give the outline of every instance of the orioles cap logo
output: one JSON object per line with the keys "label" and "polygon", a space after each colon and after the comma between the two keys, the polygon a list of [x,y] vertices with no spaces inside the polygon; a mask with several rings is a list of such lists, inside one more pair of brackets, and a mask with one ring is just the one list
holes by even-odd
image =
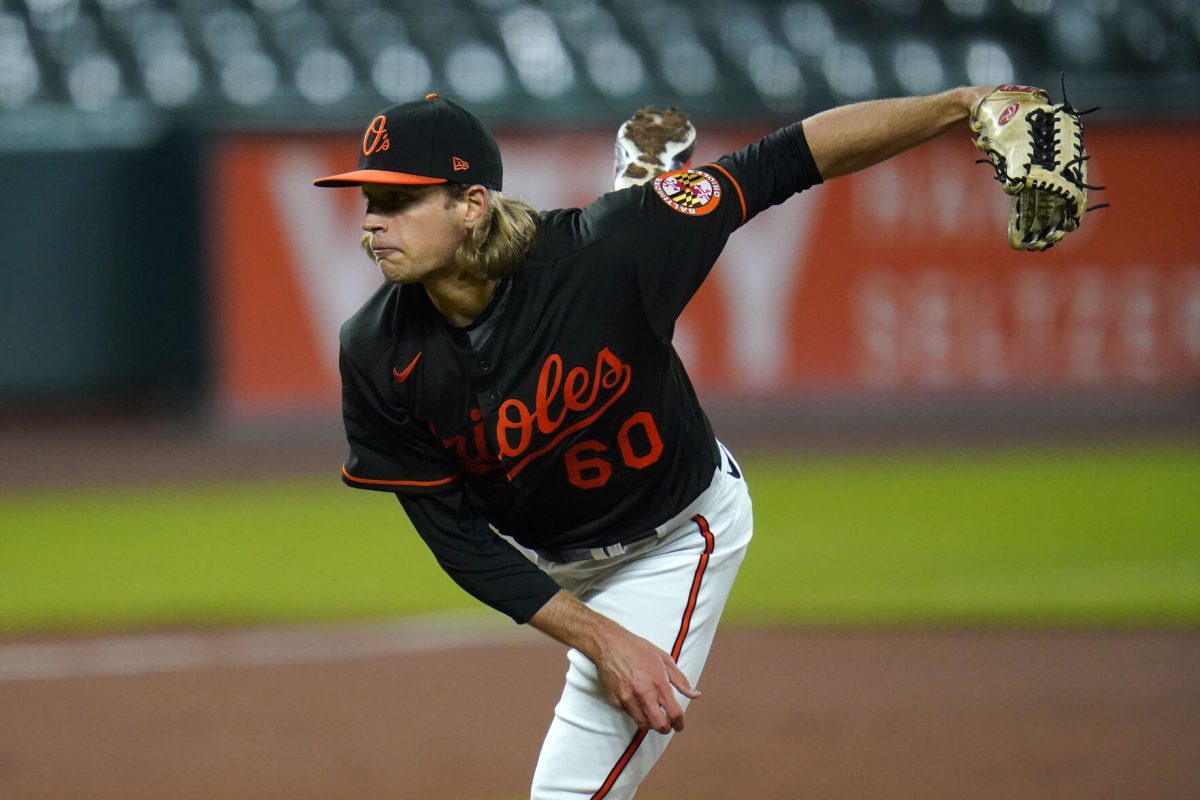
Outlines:
{"label": "orioles cap logo", "polygon": [[368,157],[377,151],[387,151],[391,145],[386,127],[386,116],[381,114],[375,117],[368,126],[363,136],[362,151],[364,156]]}
{"label": "orioles cap logo", "polygon": [[454,171],[464,171],[469,169],[470,167],[469,163],[465,160],[456,156],[452,158],[452,167]]}

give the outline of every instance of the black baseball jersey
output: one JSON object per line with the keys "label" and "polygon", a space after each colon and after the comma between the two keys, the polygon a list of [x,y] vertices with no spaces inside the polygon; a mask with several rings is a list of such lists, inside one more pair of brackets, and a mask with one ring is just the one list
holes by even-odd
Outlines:
{"label": "black baseball jersey", "polygon": [[341,329],[344,418],[351,451],[342,473],[349,486],[397,493],[414,523],[450,575],[479,598],[523,622],[556,590],[553,582],[489,529],[489,524],[529,549],[597,548],[637,538],[680,512],[708,486],[719,459],[713,433],[671,340],[676,319],[707,275],[730,234],[760,211],[821,181],[799,123],[712,163],[662,176],[642,186],[606,194],[586,208],[541,212],[533,254],[498,286],[486,311],[468,328],[455,328],[439,315],[421,285],[385,284]]}

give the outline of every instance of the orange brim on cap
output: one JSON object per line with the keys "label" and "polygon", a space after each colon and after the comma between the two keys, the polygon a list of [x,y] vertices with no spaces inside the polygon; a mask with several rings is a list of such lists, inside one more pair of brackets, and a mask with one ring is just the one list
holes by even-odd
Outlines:
{"label": "orange brim on cap", "polygon": [[320,187],[344,187],[359,186],[367,183],[398,185],[424,185],[439,184],[449,182],[444,178],[437,178],[383,170],[364,169],[330,176],[314,180],[313,185]]}

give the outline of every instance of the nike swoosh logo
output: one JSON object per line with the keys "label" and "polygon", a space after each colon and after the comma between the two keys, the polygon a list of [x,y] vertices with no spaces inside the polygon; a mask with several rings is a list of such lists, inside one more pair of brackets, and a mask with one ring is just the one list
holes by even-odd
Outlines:
{"label": "nike swoosh logo", "polygon": [[402,383],[407,379],[422,355],[423,351],[418,353],[406,367],[401,371],[393,367],[392,374],[393,379],[398,383]]}

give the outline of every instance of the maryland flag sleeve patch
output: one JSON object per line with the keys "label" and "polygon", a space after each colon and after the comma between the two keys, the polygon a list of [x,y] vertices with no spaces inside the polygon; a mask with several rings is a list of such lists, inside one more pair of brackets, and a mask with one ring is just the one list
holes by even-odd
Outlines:
{"label": "maryland flag sleeve patch", "polygon": [[683,169],[656,177],[653,183],[653,188],[660,199],[668,206],[679,213],[691,216],[700,216],[708,214],[716,209],[721,199],[721,187],[717,179],[707,172],[695,169]]}

